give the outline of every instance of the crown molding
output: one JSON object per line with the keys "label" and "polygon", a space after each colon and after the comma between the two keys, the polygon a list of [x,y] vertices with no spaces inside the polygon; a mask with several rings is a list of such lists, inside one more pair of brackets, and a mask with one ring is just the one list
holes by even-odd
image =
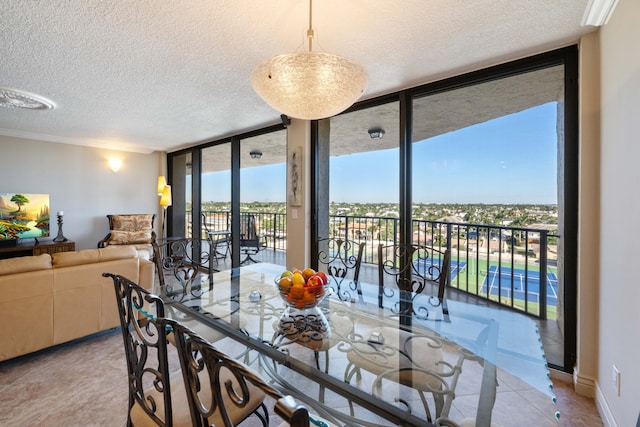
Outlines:
{"label": "crown molding", "polygon": [[585,10],[581,24],[583,26],[602,26],[606,24],[610,18],[619,0],[590,0]]}
{"label": "crown molding", "polygon": [[142,154],[149,154],[155,151],[163,151],[163,149],[156,147],[150,147],[139,145],[103,140],[86,138],[88,139],[71,138],[31,132],[27,132],[0,128],[0,136],[12,137],[31,140],[83,146],[110,150],[132,152]]}

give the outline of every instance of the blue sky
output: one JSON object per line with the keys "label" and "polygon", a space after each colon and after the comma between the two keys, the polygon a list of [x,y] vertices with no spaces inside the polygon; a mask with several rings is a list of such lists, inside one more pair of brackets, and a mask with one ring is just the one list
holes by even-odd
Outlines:
{"label": "blue sky", "polygon": [[[556,103],[551,103],[418,142],[413,144],[413,203],[464,203],[513,204],[518,203],[557,204],[557,162]],[[335,157],[331,161],[330,201],[367,203],[378,202],[398,203],[398,149],[392,149]],[[242,201],[284,201],[286,176],[284,164],[242,169]],[[205,174],[203,201],[225,201],[230,199],[230,191],[219,191],[230,188],[229,173]]]}

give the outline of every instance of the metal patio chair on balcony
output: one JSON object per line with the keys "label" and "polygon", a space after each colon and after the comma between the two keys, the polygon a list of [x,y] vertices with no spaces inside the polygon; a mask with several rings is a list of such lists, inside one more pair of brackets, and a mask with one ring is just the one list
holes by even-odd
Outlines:
{"label": "metal patio chair on balcony", "polygon": [[202,224],[204,228],[207,240],[211,249],[210,250],[212,258],[217,264],[219,260],[225,260],[231,251],[231,235],[230,230],[226,229],[222,230],[213,230],[209,228],[208,219],[206,213],[201,211],[202,220]]}
{"label": "metal patio chair on balcony", "polygon": [[266,240],[265,242],[266,235],[258,234],[255,215],[244,213],[240,213],[240,253],[245,255],[245,258],[241,261],[241,265],[250,262],[257,263],[257,260],[253,258],[259,251],[266,247]]}

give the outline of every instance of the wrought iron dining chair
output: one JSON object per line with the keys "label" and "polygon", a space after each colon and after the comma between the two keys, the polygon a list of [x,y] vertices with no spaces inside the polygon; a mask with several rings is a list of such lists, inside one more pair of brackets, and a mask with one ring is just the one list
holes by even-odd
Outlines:
{"label": "wrought iron dining chair", "polygon": [[[364,248],[365,243],[337,238],[319,238],[317,243],[318,251],[318,270],[327,274],[329,281],[328,285],[332,290],[342,301],[347,303],[352,301],[358,292],[358,283]],[[335,305],[331,313],[325,313],[331,326],[333,338],[321,340],[323,344],[314,348],[314,356],[317,369],[320,369],[320,353],[324,353],[325,357],[324,371],[329,372],[329,350],[340,343],[342,339],[350,336],[353,332],[353,321],[350,317],[348,305],[341,309],[335,309]],[[324,401],[324,388],[320,387],[319,400]]]}
{"label": "wrought iron dining chair", "polygon": [[[201,305],[200,298],[204,292],[213,290],[213,267],[210,255],[211,246],[202,246],[202,240],[195,238],[169,238],[156,240],[153,244],[154,254],[154,261],[159,284],[163,293],[173,301],[186,304],[192,301],[197,305]],[[174,307],[170,306],[165,309],[172,311],[172,318],[180,317],[183,323],[195,330],[206,339],[213,343],[227,337],[226,335],[192,318]],[[243,352],[239,357],[247,353]]]}
{"label": "wrought iron dining chair", "polygon": [[[309,415],[306,408],[297,404],[293,397],[283,395],[265,382],[260,376],[248,367],[220,351],[190,328],[170,319],[157,319],[156,321],[161,328],[170,329],[174,335],[184,380],[184,387],[187,391],[189,406],[193,426],[220,426],[231,427],[236,425],[253,413],[259,416],[264,426],[269,425],[269,414],[263,402],[266,394],[275,400],[274,412],[280,416],[289,425],[295,427],[309,427]],[[258,407],[263,411],[257,412]]]}
{"label": "wrought iron dining chair", "polygon": [[436,306],[445,303],[444,298],[451,276],[451,254],[449,249],[441,250],[429,246],[410,244],[395,244],[391,245],[379,244],[378,249],[378,278],[379,290],[381,297],[386,287],[391,286],[403,291],[407,291],[416,294],[425,294],[433,297],[431,303]]}
{"label": "wrought iron dining chair", "polygon": [[148,425],[170,426],[175,419],[184,419],[184,414],[189,414],[185,399],[182,405],[174,404],[173,393],[181,389],[181,376],[170,375],[168,364],[167,337],[164,329],[158,330],[156,325],[149,321],[152,317],[164,317],[164,304],[160,298],[122,276],[103,272],[103,276],[113,278],[127,365],[129,396],[127,426]]}
{"label": "wrought iron dining chair", "polygon": [[[152,243],[153,249],[153,260],[155,264],[159,285],[168,294],[174,292],[175,287],[181,288],[186,284],[193,284],[196,277],[205,273],[205,282],[210,281],[214,272],[213,263],[210,253],[210,246],[202,244],[202,240],[197,238],[169,237],[171,238],[159,239]],[[198,286],[203,281],[197,281]]]}
{"label": "wrought iron dining chair", "polygon": [[[161,319],[165,318],[165,307],[162,299],[122,276],[103,272],[104,277],[113,278],[124,343],[129,383],[129,404],[127,426],[151,425],[166,426],[193,426],[192,415],[190,408],[189,395],[185,388],[184,371],[180,370],[171,373],[169,367],[170,351],[173,347],[167,344],[171,341],[178,349],[184,337],[176,334],[174,329],[168,331]],[[242,389],[247,395],[251,394],[253,399],[241,403],[238,408],[236,396],[218,394],[216,398],[220,405],[237,407],[235,411],[228,410],[229,420],[235,425],[255,413],[266,427],[268,416],[263,401],[265,393],[251,383],[245,385]],[[204,382],[204,387],[197,387],[203,401],[210,401],[212,392],[220,392],[209,386],[208,382]]]}
{"label": "wrought iron dining chair", "polygon": [[246,213],[240,213],[240,253],[245,255],[245,258],[240,262],[243,264],[250,262],[257,263],[258,261],[252,257],[265,247],[266,247],[265,236],[258,233],[255,215]]}
{"label": "wrought iron dining chair", "polygon": [[[446,341],[434,334],[422,333],[413,333],[397,328],[387,326],[373,328],[366,335],[354,334],[348,344],[347,358],[349,363],[346,368],[344,379],[349,384],[355,376],[357,381],[362,381],[363,371],[373,374],[371,393],[384,398],[385,381],[389,381],[403,385],[417,393],[424,408],[426,419],[431,422],[449,413],[464,357],[461,353],[455,365],[447,361],[443,350]],[[413,411],[410,402],[398,396],[388,396],[388,398],[404,404],[408,410]],[[396,390],[398,387],[392,387],[388,390]],[[431,395],[431,401],[426,397]],[[350,402],[352,414],[353,409]]]}
{"label": "wrought iron dining chair", "polygon": [[318,238],[318,269],[329,275],[330,280],[329,285],[338,296],[344,301],[350,300],[357,289],[365,243],[339,238]]}
{"label": "wrought iron dining chair", "polygon": [[[345,381],[350,382],[355,376],[358,380],[362,378],[362,370],[374,375],[373,392],[380,394],[384,381],[392,381],[416,390],[423,404],[427,420],[432,421],[448,413],[465,356],[460,353],[454,365],[446,361],[442,345],[446,342],[434,334],[412,332],[386,326],[374,328],[368,331],[366,336],[354,333],[347,356],[349,362],[345,371]],[[379,306],[383,308],[383,300],[393,293],[404,292],[411,296],[406,306],[396,305],[391,311],[400,318],[415,316],[432,319],[438,313],[444,322],[449,318],[444,296],[450,272],[450,252],[419,245],[390,245],[380,244],[378,248],[379,294]],[[412,304],[416,295],[431,294],[428,307],[416,307]],[[433,398],[433,408],[429,404],[427,393]]]}

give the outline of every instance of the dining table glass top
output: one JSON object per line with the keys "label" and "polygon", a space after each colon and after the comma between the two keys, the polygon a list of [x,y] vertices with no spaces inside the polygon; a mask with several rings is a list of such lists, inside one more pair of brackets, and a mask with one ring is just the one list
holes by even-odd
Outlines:
{"label": "dining table glass top", "polygon": [[[544,353],[536,323],[524,315],[487,306],[436,298],[366,283],[330,278],[330,288],[316,308],[299,310],[286,304],[274,281],[284,270],[283,266],[266,263],[257,263],[210,275],[200,275],[193,279],[168,281],[161,293],[167,304],[169,315],[205,326],[253,351],[244,354],[244,360],[284,391],[294,395],[326,419],[337,425],[453,425],[472,420],[475,425],[558,425],[559,419]],[[533,421],[515,424],[502,406],[509,407],[512,415],[514,405],[520,405],[516,413]],[[225,341],[213,342],[225,352]]]}

